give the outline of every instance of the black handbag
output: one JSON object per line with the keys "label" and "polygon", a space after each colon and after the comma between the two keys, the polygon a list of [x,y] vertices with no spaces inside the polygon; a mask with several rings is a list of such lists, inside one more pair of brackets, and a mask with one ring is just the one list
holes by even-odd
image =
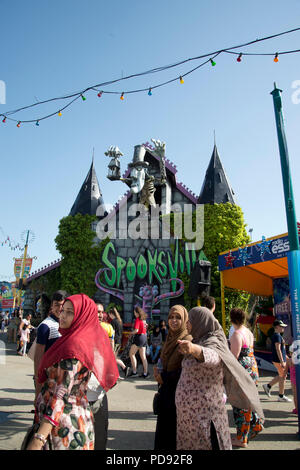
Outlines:
{"label": "black handbag", "polygon": [[153,400],[153,411],[154,415],[158,415],[160,411],[161,401],[161,395],[159,391],[155,393]]}

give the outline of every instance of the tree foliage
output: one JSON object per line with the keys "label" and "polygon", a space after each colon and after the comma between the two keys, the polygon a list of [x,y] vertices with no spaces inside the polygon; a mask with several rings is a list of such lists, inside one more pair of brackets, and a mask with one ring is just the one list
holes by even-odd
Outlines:
{"label": "tree foliage", "polygon": [[104,241],[99,244],[95,243],[95,233],[92,229],[92,223],[98,219],[94,216],[77,214],[74,216],[68,216],[61,219],[59,226],[59,232],[55,240],[56,246],[62,257],[60,277],[61,275],[61,289],[66,290],[69,294],[83,293],[89,296],[94,296],[96,289],[94,280],[96,273],[100,267],[101,257],[101,253],[107,241]]}
{"label": "tree foliage", "polygon": [[[245,246],[251,240],[246,230],[246,226],[242,210],[239,206],[228,203],[222,204],[206,204],[204,208],[204,243],[203,250],[207,259],[211,262],[212,267],[211,274],[211,289],[210,294],[216,299],[216,308],[215,315],[222,322],[221,302],[220,274],[218,268],[218,255],[227,250]],[[225,289],[225,296],[226,322],[229,327],[229,313],[231,308],[239,306],[241,308],[246,309],[250,295],[246,292],[236,291],[229,289]],[[195,306],[197,302],[190,298],[188,294],[190,279],[186,272],[180,275],[185,285],[184,301],[187,309]],[[196,226],[196,218],[193,216],[193,230],[200,230]],[[181,243],[181,251],[185,248]],[[171,227],[173,224],[171,217]]]}
{"label": "tree foliage", "polygon": [[[216,301],[216,315],[221,321],[221,301],[220,274],[218,270],[218,255],[222,252],[232,249],[242,247],[251,241],[247,231],[242,210],[239,206],[229,203],[224,204],[206,204],[204,210],[204,251],[206,256],[212,265],[211,286],[211,295],[215,297]],[[247,308],[249,298],[249,294],[244,292],[225,289],[225,297],[226,319],[228,326],[230,309],[234,307]]]}

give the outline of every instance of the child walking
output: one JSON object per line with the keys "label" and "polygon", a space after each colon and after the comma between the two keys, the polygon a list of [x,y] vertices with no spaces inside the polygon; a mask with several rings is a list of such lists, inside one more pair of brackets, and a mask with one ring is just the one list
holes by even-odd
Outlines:
{"label": "child walking", "polygon": [[21,340],[23,344],[21,355],[26,356],[27,345],[30,340],[30,330],[29,325],[24,325],[21,331]]}

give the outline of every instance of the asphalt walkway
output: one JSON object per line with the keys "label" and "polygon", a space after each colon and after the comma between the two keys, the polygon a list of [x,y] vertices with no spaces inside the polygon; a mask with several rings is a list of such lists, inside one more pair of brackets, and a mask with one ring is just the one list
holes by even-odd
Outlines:
{"label": "asphalt walkway", "polygon": [[[121,381],[108,393],[109,411],[109,426],[107,450],[153,450],[156,419],[152,411],[152,400],[157,387],[150,367],[151,376],[147,379],[139,378],[130,378]],[[6,334],[1,333],[0,338],[0,450],[19,450],[27,428],[31,424],[33,416],[30,412],[33,408],[34,389],[33,384],[33,362],[28,358],[17,355],[15,351],[15,345],[6,343]],[[268,399],[261,386],[270,381],[274,374],[268,371],[260,371],[259,392],[266,419],[263,432],[258,435],[249,445],[247,449],[238,449],[242,452],[253,450],[300,450],[300,441],[298,435],[298,417],[292,414],[293,403],[283,403],[277,401],[278,389],[272,393],[272,398]],[[231,432],[234,437],[235,431],[233,423],[231,405],[227,405]],[[291,385],[288,379],[285,394],[292,398]]]}

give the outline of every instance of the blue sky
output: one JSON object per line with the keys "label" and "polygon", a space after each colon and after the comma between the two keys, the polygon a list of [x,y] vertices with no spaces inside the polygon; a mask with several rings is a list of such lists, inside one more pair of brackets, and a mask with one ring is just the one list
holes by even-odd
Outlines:
{"label": "blue sky", "polygon": [[[287,231],[278,147],[271,91],[275,82],[283,91],[283,104],[296,207],[299,214],[300,194],[299,124],[300,104],[292,103],[293,83],[300,79],[299,54],[281,56],[276,65],[271,57],[244,57],[239,65],[235,56],[224,54],[217,58],[215,67],[207,66],[186,77],[183,86],[177,82],[153,91],[151,98],[146,93],[127,95],[122,103],[117,95],[106,95],[99,99],[95,93],[88,93],[84,102],[79,100],[62,115],[41,122],[39,128],[33,124],[16,127],[15,123],[0,121],[0,147],[1,165],[0,188],[2,207],[0,225],[5,233],[19,243],[22,231],[30,228],[36,236],[29,249],[29,255],[38,257],[32,269],[39,268],[58,258],[54,241],[60,219],[68,214],[91,164],[92,152],[95,147],[95,166],[105,202],[114,203],[127,189],[121,182],[113,183],[106,178],[108,159],[103,153],[112,145],[117,145],[123,152],[122,166],[124,170],[132,156],[134,146],[154,138],[166,141],[167,157],[177,165],[179,179],[198,195],[213,149],[215,129],[218,151],[249,228],[253,228],[253,240],[283,233]],[[294,28],[300,27],[300,0],[291,0],[283,4],[277,0],[260,2],[177,0],[85,0],[34,0],[7,2],[0,1],[1,34],[1,58],[0,79],[6,83],[6,104],[0,104],[0,113],[46,99],[81,90],[91,85],[150,69]],[[197,64],[192,63],[173,71],[153,75],[111,86],[110,90],[119,92],[151,86],[184,73]],[[298,49],[300,45],[300,31],[252,46],[244,51],[265,53]],[[13,275],[13,257],[20,253],[0,246],[0,281]],[[57,105],[49,105],[41,110],[37,108],[20,115],[20,119],[38,119],[43,113],[57,110]]]}

